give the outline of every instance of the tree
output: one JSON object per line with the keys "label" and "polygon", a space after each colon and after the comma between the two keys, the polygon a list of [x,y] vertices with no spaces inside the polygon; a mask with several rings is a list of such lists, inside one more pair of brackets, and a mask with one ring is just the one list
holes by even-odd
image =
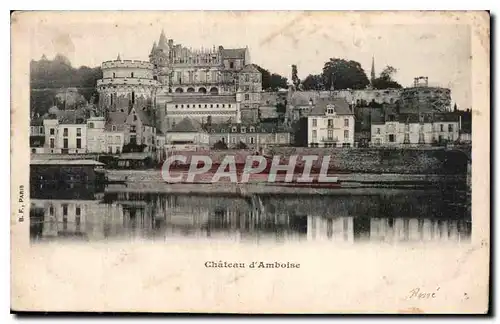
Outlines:
{"label": "tree", "polygon": [[229,148],[228,147],[226,143],[219,140],[220,141],[216,142],[213,146],[213,149],[221,150],[225,150]]}
{"label": "tree", "polygon": [[240,141],[237,145],[236,148],[239,149],[247,149],[248,147],[246,144]]}
{"label": "tree", "polygon": [[374,79],[372,83],[373,88],[378,89],[389,89],[402,88],[402,86],[397,82],[393,80],[393,76],[397,73],[397,69],[391,66],[386,66],[382,72],[381,72],[379,77]]}
{"label": "tree", "polygon": [[323,83],[326,89],[365,89],[370,83],[367,76],[360,63],[355,61],[335,58],[332,58],[324,64],[322,76],[323,78]]}
{"label": "tree", "polygon": [[288,81],[287,78],[281,76],[281,75],[269,72],[269,71],[257,65],[256,66],[260,73],[261,71],[262,79],[262,89],[265,90],[277,91],[280,88],[287,88]]}
{"label": "tree", "polygon": [[303,88],[303,90],[324,90],[323,79],[322,75],[312,75],[310,74],[303,80],[301,84]]}
{"label": "tree", "polygon": [[300,78],[299,80],[297,73],[298,75],[297,67],[296,65],[292,65],[292,82],[296,90],[297,89],[298,89],[300,82]]}

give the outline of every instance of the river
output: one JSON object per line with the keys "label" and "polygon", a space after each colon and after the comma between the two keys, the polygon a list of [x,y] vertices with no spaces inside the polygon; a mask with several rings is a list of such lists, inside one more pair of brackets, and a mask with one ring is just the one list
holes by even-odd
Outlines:
{"label": "river", "polygon": [[325,241],[351,243],[371,241],[394,243],[443,240],[448,241],[463,241],[471,238],[470,196],[463,187],[442,184],[434,188],[414,189],[366,188],[316,192],[297,190],[291,193],[277,191],[264,193],[222,192],[205,187],[203,191],[154,192],[116,187],[102,191],[91,188],[74,187],[55,190],[48,188],[31,188],[30,229],[32,243],[47,242],[79,241],[86,242],[99,241],[136,240],[166,241],[170,239],[181,240],[227,240],[237,242],[250,242]]}

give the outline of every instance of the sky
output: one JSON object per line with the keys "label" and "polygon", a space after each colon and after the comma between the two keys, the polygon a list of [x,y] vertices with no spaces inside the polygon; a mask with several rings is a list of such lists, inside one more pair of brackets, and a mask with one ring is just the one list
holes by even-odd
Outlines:
{"label": "sky", "polygon": [[414,77],[428,76],[430,85],[452,88],[452,100],[461,109],[471,108],[471,38],[469,26],[457,19],[452,21],[425,17],[391,16],[386,15],[382,17],[367,13],[297,12],[214,12],[147,12],[107,13],[100,12],[54,13],[38,14],[36,22],[31,25],[30,49],[32,58],[38,60],[44,53],[50,60],[57,52],[67,56],[75,67],[83,65],[94,67],[100,65],[103,61],[115,59],[119,53],[122,59],[147,60],[153,43],[158,40],[162,28],[167,37],[184,46],[195,48],[205,48],[222,45],[226,48],[249,47],[251,62],[291,79],[291,64],[297,64],[299,78],[304,79],[307,75],[320,73],[325,62],[330,58],[341,58],[359,61],[369,77],[373,56],[375,60],[375,69],[377,76],[386,65],[394,66],[398,71],[394,78],[404,86],[411,86]]}

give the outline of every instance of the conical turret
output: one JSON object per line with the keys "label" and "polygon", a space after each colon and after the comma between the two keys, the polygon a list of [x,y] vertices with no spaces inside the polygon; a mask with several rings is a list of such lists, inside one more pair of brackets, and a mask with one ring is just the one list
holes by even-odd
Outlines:
{"label": "conical turret", "polygon": [[153,44],[151,51],[151,54],[153,54],[157,48],[156,40]]}
{"label": "conical turret", "polygon": [[118,61],[121,61],[121,58],[119,53],[116,60]]}
{"label": "conical turret", "polygon": [[371,80],[370,80],[373,84],[373,82],[376,77],[375,73],[375,69],[374,56],[372,56],[372,60],[371,73]]}

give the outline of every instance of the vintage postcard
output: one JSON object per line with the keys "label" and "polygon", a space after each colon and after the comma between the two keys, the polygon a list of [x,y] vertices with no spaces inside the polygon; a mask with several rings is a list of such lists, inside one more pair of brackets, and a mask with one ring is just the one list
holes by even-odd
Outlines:
{"label": "vintage postcard", "polygon": [[488,12],[337,12],[261,11],[122,12],[32,11],[11,14],[12,55],[12,121],[11,310],[17,312],[96,312],[329,314],[333,313],[482,314],[489,312],[490,193],[490,18]]}

